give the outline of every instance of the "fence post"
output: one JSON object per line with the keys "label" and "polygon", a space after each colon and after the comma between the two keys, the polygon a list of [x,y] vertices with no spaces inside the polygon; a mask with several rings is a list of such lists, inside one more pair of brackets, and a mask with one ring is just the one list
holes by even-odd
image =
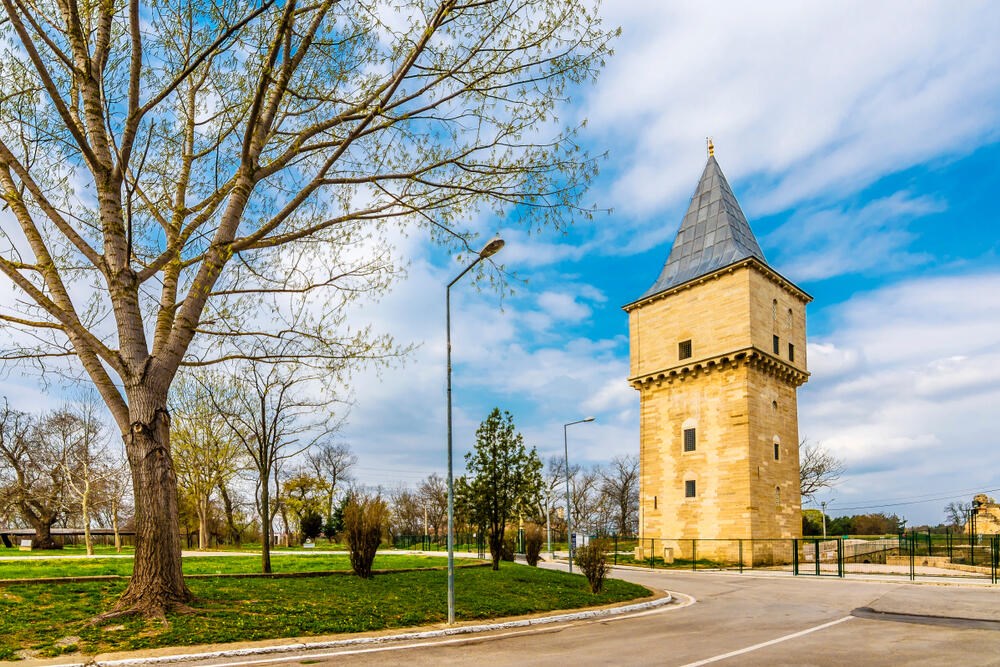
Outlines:
{"label": "fence post", "polygon": [[993,584],[997,583],[997,567],[1000,566],[1000,535],[994,535],[993,537],[990,551],[993,552],[992,564],[992,568],[990,570],[992,576]]}
{"label": "fence post", "polygon": [[814,551],[815,573],[818,577],[821,573],[820,563],[821,559],[820,542],[817,538],[813,540],[814,547]]}
{"label": "fence post", "polygon": [[652,569],[654,566],[654,562],[653,558],[654,556],[655,542],[655,538],[651,538],[651,543],[649,555],[649,567]]}
{"label": "fence post", "polygon": [[738,549],[739,563],[739,572],[742,573],[743,571],[743,539],[739,539]]}
{"label": "fence post", "polygon": [[614,535],[614,564],[617,565],[618,549],[618,535],[616,532]]}
{"label": "fence post", "polygon": [[916,535],[911,532],[909,543],[909,553],[910,579],[911,581],[915,580],[915,562],[916,540]]}
{"label": "fence post", "polygon": [[798,577],[799,573],[799,558],[798,545],[799,541],[797,538],[793,538],[792,541],[793,550],[792,554],[793,566],[793,575]]}
{"label": "fence post", "polygon": [[696,572],[697,566],[697,551],[696,544],[697,540],[692,538],[692,570]]}
{"label": "fence post", "polygon": [[838,576],[843,579],[845,575],[845,551],[842,537],[837,537],[837,549],[838,571]]}

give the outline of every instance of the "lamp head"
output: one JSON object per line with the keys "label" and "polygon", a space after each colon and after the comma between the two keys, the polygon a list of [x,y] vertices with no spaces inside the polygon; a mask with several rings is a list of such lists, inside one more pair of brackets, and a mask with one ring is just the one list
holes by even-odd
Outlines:
{"label": "lamp head", "polygon": [[479,256],[481,259],[485,259],[499,252],[505,246],[505,241],[498,236],[487,242],[479,252]]}
{"label": "lamp head", "polygon": [[591,416],[585,418],[581,421],[586,422],[591,422],[595,421],[595,417]]}

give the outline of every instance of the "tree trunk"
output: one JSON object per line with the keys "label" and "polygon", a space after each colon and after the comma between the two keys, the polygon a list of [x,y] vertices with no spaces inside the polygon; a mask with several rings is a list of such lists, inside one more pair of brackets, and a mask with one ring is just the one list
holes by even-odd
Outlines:
{"label": "tree trunk", "polygon": [[271,573],[270,545],[272,534],[270,503],[268,484],[268,480],[262,480],[260,500],[260,509],[262,540],[262,573]]}
{"label": "tree trunk", "polygon": [[134,569],[129,584],[112,613],[139,613],[149,616],[163,616],[167,610],[185,606],[193,597],[184,582],[182,571],[177,488],[176,478],[169,447],[169,415],[166,409],[165,392],[162,400],[137,392],[139,396],[130,396],[130,410],[133,420],[130,432],[126,436],[126,449],[132,472],[135,506],[135,546]]}
{"label": "tree trunk", "polygon": [[87,487],[84,492],[81,499],[81,508],[86,550],[88,556],[94,555],[94,551],[93,542],[90,530],[89,497],[89,479],[86,483]]}
{"label": "tree trunk", "polygon": [[50,550],[61,548],[55,542],[51,536],[51,528],[56,520],[56,516],[43,516],[31,520],[32,526],[35,531],[35,536],[32,540],[32,549]]}
{"label": "tree trunk", "polygon": [[488,538],[492,561],[492,570],[498,571],[501,558],[502,558],[503,538],[503,531],[495,528],[489,531]]}
{"label": "tree trunk", "polygon": [[236,525],[234,515],[234,507],[226,485],[220,481],[218,486],[223,503],[229,532],[228,541],[238,547],[241,543],[241,535],[239,530]]}
{"label": "tree trunk", "polygon": [[209,505],[208,496],[200,498],[197,502],[197,509],[199,524],[199,550],[205,550],[209,548],[209,532],[208,528],[209,512]]}
{"label": "tree trunk", "polygon": [[114,543],[117,554],[122,552],[122,542],[119,527],[119,520],[117,508],[112,511],[112,523],[114,534]]}

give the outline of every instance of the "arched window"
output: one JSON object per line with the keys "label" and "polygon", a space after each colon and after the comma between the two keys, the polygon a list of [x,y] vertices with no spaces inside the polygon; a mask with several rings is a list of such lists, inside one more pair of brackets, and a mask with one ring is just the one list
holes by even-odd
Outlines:
{"label": "arched window", "polygon": [[793,326],[793,312],[791,308],[789,308],[787,312],[787,325],[790,330]]}
{"label": "arched window", "polygon": [[775,490],[775,498],[776,506],[780,506],[781,502],[781,491],[780,486],[777,486]]}
{"label": "arched window", "polygon": [[780,460],[780,439],[776,434],[773,439],[773,452],[774,460]]}

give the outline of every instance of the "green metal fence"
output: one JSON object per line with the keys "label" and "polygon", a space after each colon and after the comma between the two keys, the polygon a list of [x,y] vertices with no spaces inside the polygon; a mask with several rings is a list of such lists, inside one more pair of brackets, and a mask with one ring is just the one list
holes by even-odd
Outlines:
{"label": "green metal fence", "polygon": [[799,576],[821,576],[838,577],[876,575],[906,576],[912,580],[918,577],[947,577],[987,580],[997,584],[1000,573],[1000,535],[929,535],[925,533],[909,533],[892,536],[816,537],[770,540],[742,539],[684,539],[611,537],[606,539],[608,561],[616,565],[631,565],[679,570],[730,570],[742,572],[746,569],[780,571]]}

